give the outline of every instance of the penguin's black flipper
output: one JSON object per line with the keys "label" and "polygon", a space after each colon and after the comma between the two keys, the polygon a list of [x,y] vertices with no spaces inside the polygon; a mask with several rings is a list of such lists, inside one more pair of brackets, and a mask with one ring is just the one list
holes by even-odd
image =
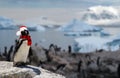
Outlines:
{"label": "penguin's black flipper", "polygon": [[33,55],[33,51],[31,46],[29,50],[29,54],[28,57]]}
{"label": "penguin's black flipper", "polygon": [[33,53],[33,51],[31,47],[30,46],[28,57],[30,65],[31,64]]}
{"label": "penguin's black flipper", "polygon": [[14,56],[18,50],[23,42],[24,41],[26,40],[24,38],[23,40],[19,40],[18,42],[16,39],[16,41],[14,52]]}

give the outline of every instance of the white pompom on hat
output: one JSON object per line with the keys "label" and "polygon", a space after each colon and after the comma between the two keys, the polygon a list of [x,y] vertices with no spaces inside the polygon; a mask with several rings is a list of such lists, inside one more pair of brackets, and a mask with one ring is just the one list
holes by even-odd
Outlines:
{"label": "white pompom on hat", "polygon": [[19,31],[16,32],[16,35],[19,36],[21,35],[21,31],[28,30],[27,27],[22,25],[22,27],[21,25]]}

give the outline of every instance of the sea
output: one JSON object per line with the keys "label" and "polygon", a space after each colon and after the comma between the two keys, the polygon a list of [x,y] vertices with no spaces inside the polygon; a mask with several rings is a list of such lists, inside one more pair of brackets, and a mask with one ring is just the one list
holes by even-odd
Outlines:
{"label": "sea", "polygon": [[[37,44],[46,48],[48,48],[50,44],[54,44],[57,45],[57,46],[62,48],[62,50],[67,50],[69,45],[73,46],[75,41],[73,40],[77,37],[71,36],[66,36],[65,37],[64,32],[56,31],[52,29],[49,29],[43,32],[35,31],[30,31],[30,33],[32,40],[33,44],[32,45],[36,44],[37,42]],[[16,35],[17,30],[0,30],[0,52],[3,52],[4,50],[5,45],[8,49],[9,49],[11,45],[14,45],[15,43],[15,39],[19,39],[18,38]],[[111,35],[115,35],[120,34],[120,27],[105,27],[104,30],[105,31],[111,34]]]}
{"label": "sea", "polygon": [[[52,44],[57,45],[57,46],[62,48],[63,50],[66,49],[67,49],[68,45],[74,45],[72,44],[74,41],[74,37],[70,37],[64,36],[64,33],[62,32],[60,32],[50,29],[46,30],[45,32],[31,31],[30,30],[30,34],[32,39],[32,45],[36,44],[36,43],[41,46],[47,48],[48,48],[50,44]],[[0,30],[0,51],[4,51],[4,48],[5,46],[8,47],[9,50],[10,46],[15,44],[15,40],[19,38],[19,37],[16,36],[16,34],[17,30]]]}

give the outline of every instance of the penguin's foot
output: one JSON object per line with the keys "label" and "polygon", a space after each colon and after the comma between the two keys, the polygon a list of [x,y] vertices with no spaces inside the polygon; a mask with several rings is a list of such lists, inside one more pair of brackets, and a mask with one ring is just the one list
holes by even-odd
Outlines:
{"label": "penguin's foot", "polygon": [[23,62],[14,62],[13,65],[15,67],[25,66],[27,64]]}

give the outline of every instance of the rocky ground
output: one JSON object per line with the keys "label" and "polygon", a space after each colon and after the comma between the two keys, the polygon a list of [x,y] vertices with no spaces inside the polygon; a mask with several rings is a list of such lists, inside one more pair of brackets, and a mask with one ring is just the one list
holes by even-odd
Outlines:
{"label": "rocky ground", "polygon": [[[36,46],[32,46],[32,56],[31,54],[29,64],[35,66],[48,70],[55,73],[60,74],[66,77],[67,78],[119,78],[118,75],[119,72],[120,74],[120,50],[114,52],[101,50],[95,52],[87,53],[83,53],[71,52],[70,47],[67,51],[63,50],[57,46],[51,45],[50,45],[49,49],[46,49],[38,45],[34,45]],[[7,59],[4,57],[5,58],[0,58],[3,60]],[[35,77],[38,78],[40,77]],[[44,78],[43,76],[42,78]],[[57,76],[56,78],[58,78]]]}
{"label": "rocky ground", "polygon": [[47,70],[43,69],[39,67],[31,66],[30,65],[21,67],[13,67],[13,63],[11,62],[1,61],[0,64],[0,78],[66,78],[64,76],[53,73]]}

